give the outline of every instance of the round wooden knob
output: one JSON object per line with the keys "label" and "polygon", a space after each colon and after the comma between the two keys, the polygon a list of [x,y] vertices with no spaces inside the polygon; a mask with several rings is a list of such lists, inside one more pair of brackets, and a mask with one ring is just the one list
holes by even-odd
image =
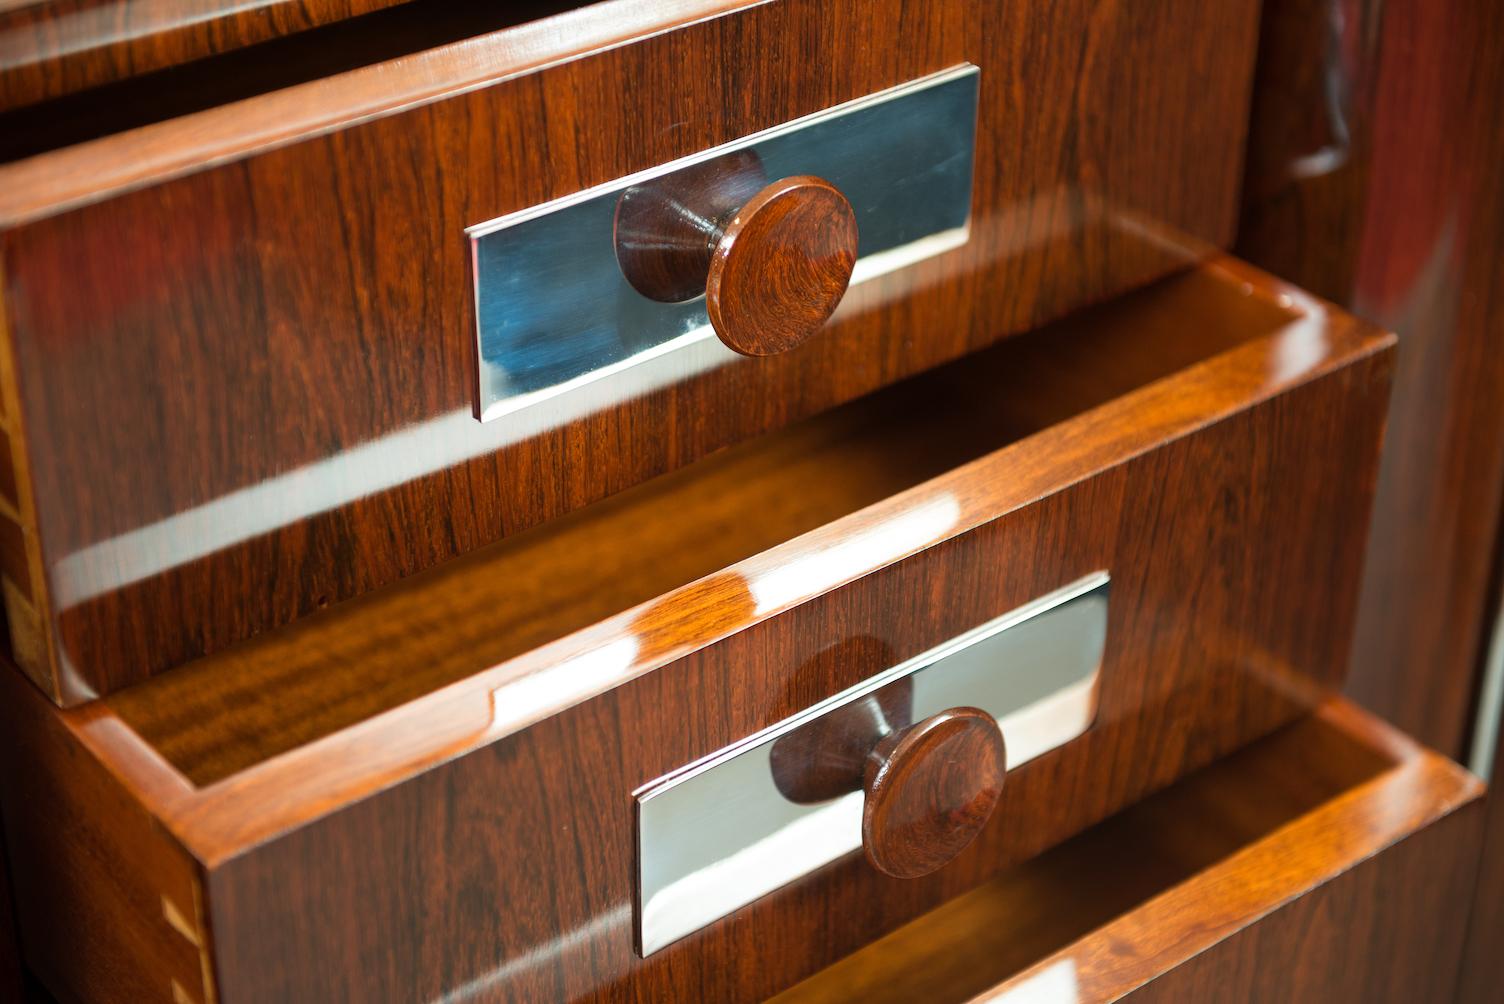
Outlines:
{"label": "round wooden knob", "polygon": [[1000,798],[1006,770],[1005,744],[996,720],[981,709],[962,707],[942,712],[880,740],[867,759],[864,782],[865,796],[862,829],[863,848],[868,861],[878,870],[896,878],[915,878],[938,870],[968,846],[989,819]]}
{"label": "round wooden knob", "polygon": [[707,308],[713,327],[726,345],[747,355],[768,355],[794,348],[815,333],[836,309],[849,283],[857,253],[856,217],[845,197],[827,181],[810,176],[797,176],[774,182],[761,191],[728,222],[712,256],[706,286]]}
{"label": "round wooden knob", "polygon": [[858,238],[855,215],[845,197],[830,183],[814,176],[795,176],[767,183],[758,157],[750,151],[740,151],[628,189],[618,201],[615,220],[616,256],[624,277],[640,294],[661,302],[683,302],[704,293],[711,323],[725,345],[746,355],[766,355],[789,350],[814,334],[832,314],[844,294],[856,261]]}

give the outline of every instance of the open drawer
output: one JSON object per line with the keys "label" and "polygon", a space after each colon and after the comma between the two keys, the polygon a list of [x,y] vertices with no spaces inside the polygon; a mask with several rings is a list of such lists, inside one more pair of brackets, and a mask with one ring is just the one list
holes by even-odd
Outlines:
{"label": "open drawer", "polygon": [[778,1004],[861,1000],[867,1002],[1094,1002],[1120,999],[1315,1002],[1450,1000],[1460,961],[1475,861],[1481,832],[1482,782],[1346,702],[1335,698],[1311,715],[890,934],[776,998]]}
{"label": "open drawer", "polygon": [[[1229,245],[1236,225],[1259,11],[1257,0],[1177,5],[1148,20],[1131,11],[956,0],[534,0],[496,5],[429,1],[353,22],[301,60],[284,45],[127,86],[146,122],[121,109],[120,89],[81,96],[77,116],[42,107],[30,119],[64,125],[56,147],[6,161],[7,138],[33,131],[0,119],[0,589],[14,661],[64,707],[101,697],[510,536],[738,444],[1178,270],[1192,248]],[[87,22],[128,20],[136,42],[119,53],[138,69],[174,11],[216,41],[386,5],[385,0],[26,3],[0,2],[0,67],[40,42],[88,44]],[[784,228],[716,226],[715,246],[788,250],[727,267],[725,311],[707,258],[683,274],[654,251],[683,245],[668,220],[728,221],[770,206],[804,205]],[[224,89],[403,44],[420,51],[213,104]],[[715,198],[673,209],[725,155],[739,168]],[[806,311],[805,344],[748,344]],[[643,282],[664,269],[688,284]],[[744,316],[730,342],[719,318]],[[435,29],[462,37],[430,48]],[[1179,58],[1214,45],[1216,60]]]}
{"label": "open drawer", "polygon": [[[1232,260],[1222,260],[720,454],[469,556],[75,710],[59,711],[14,674],[4,674],[5,800],[27,809],[6,819],[28,960],[42,977],[80,1000],[753,999],[780,991],[910,920],[1304,714],[1339,683],[1347,652],[1390,370],[1392,338]],[[910,879],[877,869],[867,821],[853,850],[851,823],[877,795],[771,782],[756,762],[824,763],[820,717],[871,698],[893,718],[967,706],[1006,743],[1006,782],[961,843]],[[751,779],[753,811],[737,802],[727,764]],[[797,854],[768,856],[760,834]]]}

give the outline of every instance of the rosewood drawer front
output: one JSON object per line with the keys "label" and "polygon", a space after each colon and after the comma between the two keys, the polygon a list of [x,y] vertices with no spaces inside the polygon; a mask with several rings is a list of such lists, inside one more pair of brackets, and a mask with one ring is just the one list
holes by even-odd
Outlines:
{"label": "rosewood drawer front", "polygon": [[[5,402],[0,567],[15,660],[62,705],[111,692],[531,528],[687,464],[1160,277],[1229,242],[1236,215],[1258,2],[1168,3],[1151,18],[1127,7],[1017,0],[615,0],[0,165],[0,389]],[[970,99],[903,119],[869,115],[896,92],[962,74]],[[740,157],[724,186],[682,184],[713,152]]]}
{"label": "rosewood drawer front", "polygon": [[[1387,392],[1392,338],[1231,260],[1224,259],[732,449],[424,574],[76,710],[57,711],[20,680],[5,679],[6,799],[29,810],[6,820],[30,964],[81,999],[225,1001],[476,999],[752,999],[780,991],[868,942],[1306,712],[1341,681]],[[651,806],[665,790],[759,737],[775,740],[745,791],[782,793],[792,820],[827,803],[856,807],[858,817],[814,835],[846,843],[693,920],[663,924],[664,873],[654,862],[724,861],[726,826],[700,840]],[[862,708],[889,724],[858,742],[808,711]]]}

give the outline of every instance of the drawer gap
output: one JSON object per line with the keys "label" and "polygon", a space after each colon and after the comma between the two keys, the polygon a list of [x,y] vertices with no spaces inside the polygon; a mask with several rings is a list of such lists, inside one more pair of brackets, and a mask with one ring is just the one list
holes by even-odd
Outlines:
{"label": "drawer gap", "polygon": [[474,4],[445,0],[411,0],[407,3],[198,60],[0,112],[0,164],[197,112],[472,38],[583,6],[583,0],[536,0],[507,4]]}

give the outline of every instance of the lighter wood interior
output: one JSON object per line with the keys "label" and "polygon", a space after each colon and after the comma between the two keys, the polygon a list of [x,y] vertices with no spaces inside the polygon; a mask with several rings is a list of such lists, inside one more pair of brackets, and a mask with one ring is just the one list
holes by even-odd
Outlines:
{"label": "lighter wood interior", "polygon": [[155,678],[106,699],[113,711],[196,785],[208,784],[668,592],[1288,323],[1293,314],[1215,270],[1198,269],[709,458],[391,587],[329,609],[290,627]]}

